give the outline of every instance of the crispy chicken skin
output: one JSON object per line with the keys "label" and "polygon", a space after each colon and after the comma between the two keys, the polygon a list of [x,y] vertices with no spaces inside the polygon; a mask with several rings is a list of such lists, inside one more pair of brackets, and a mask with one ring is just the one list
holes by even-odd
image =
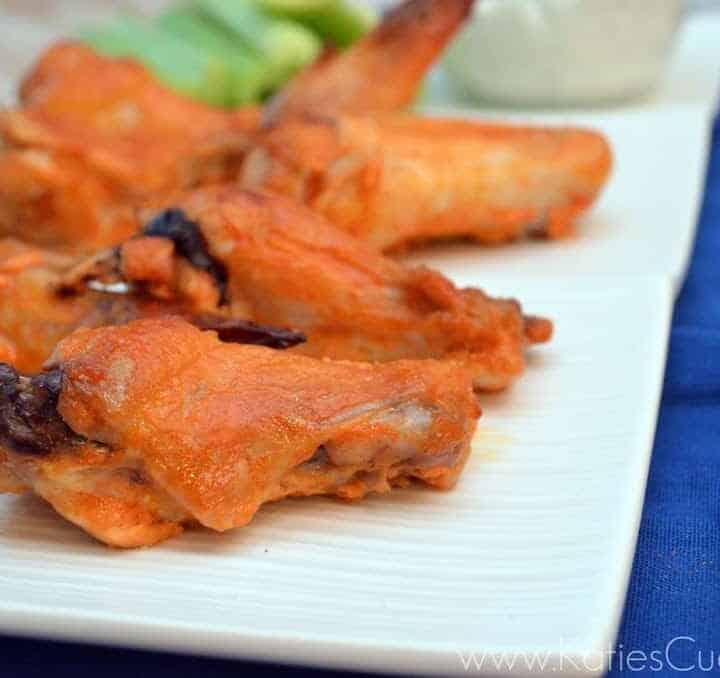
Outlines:
{"label": "crispy chicken skin", "polygon": [[57,293],[55,287],[61,278],[62,271],[72,265],[72,259],[52,252],[31,247],[12,239],[0,240],[0,362],[11,363],[23,372],[37,372],[59,341],[81,324],[85,316],[89,316],[97,300],[88,295],[74,299],[63,297]]}
{"label": "crispy chicken skin", "polygon": [[21,238],[34,244],[68,250],[89,251],[132,234],[135,223],[132,206],[126,201],[123,193],[80,160],[67,155],[40,148],[11,148],[0,150],[0,235]]}
{"label": "crispy chicken skin", "polygon": [[413,102],[423,78],[471,11],[475,0],[409,0],[388,11],[377,28],[345,52],[328,51],[313,65],[302,72],[279,93],[266,109],[264,118],[266,123],[276,123],[280,120],[308,113],[334,116],[343,113],[371,115],[402,110]]}
{"label": "crispy chicken skin", "polygon": [[256,127],[260,114],[253,108],[231,114],[186,100],[161,86],[141,65],[129,60],[105,58],[79,44],[69,42],[56,45],[46,52],[23,83],[20,92],[21,107],[0,112],[0,135],[6,147],[0,154],[0,234],[20,237],[39,245],[86,252],[122,241],[136,228],[133,207],[143,204],[147,197],[221,179],[234,172],[247,143],[248,132]]}
{"label": "crispy chicken skin", "polygon": [[491,245],[530,235],[558,238],[572,233],[575,220],[592,205],[607,180],[613,160],[604,136],[587,130],[503,125],[456,120],[423,118],[398,112],[410,103],[423,76],[472,8],[471,1],[410,0],[388,14],[375,31],[345,54],[327,56],[287,85],[266,110],[263,121],[239,174],[239,185],[252,190],[269,190],[300,200],[329,219],[333,224],[361,238],[378,250],[396,250],[428,240],[467,237]]}
{"label": "crispy chicken skin", "polygon": [[404,358],[453,358],[467,363],[478,389],[498,389],[506,387],[524,370],[524,351],[531,342],[549,340],[552,327],[548,320],[526,320],[517,301],[493,299],[477,289],[459,290],[440,274],[425,268],[409,268],[378,254],[364,244],[333,227],[321,217],[293,201],[274,196],[239,191],[229,187],[212,187],[192,192],[177,204],[200,227],[212,256],[226,268],[228,302],[233,316],[247,317],[263,324],[293,327],[306,333],[307,343],[292,350],[319,357],[382,362]]}
{"label": "crispy chicken skin", "polygon": [[114,289],[120,283],[133,293],[124,298],[107,296],[103,307],[81,321],[86,326],[120,322],[154,305],[192,318],[206,313],[216,317],[249,319],[261,324],[302,330],[308,341],[291,350],[308,355],[335,359],[386,362],[399,359],[448,358],[467,364],[478,390],[494,390],[506,387],[523,372],[528,345],[548,341],[553,327],[546,319],[524,317],[517,301],[494,299],[477,289],[458,289],[442,275],[425,268],[410,268],[378,254],[357,239],[343,233],[296,202],[276,196],[252,193],[219,186],[194,190],[148,222],[144,236],[129,240],[119,250],[80,265],[63,278],[64,289],[77,290],[79,304],[87,304],[88,284],[97,289]]}
{"label": "crispy chicken skin", "polygon": [[261,113],[252,107],[229,112],[189,100],[162,86],[148,70],[134,60],[105,57],[78,43],[65,42],[48,49],[21,85],[20,94],[21,110],[9,115],[6,126],[8,137],[20,144],[30,146],[39,145],[86,156],[90,164],[138,192],[175,189],[222,173],[222,152],[231,153],[241,149],[242,135],[254,130]]}
{"label": "crispy chicken skin", "polygon": [[[347,360],[386,362],[399,359],[450,358],[467,364],[478,390],[496,390],[508,386],[524,371],[526,347],[549,340],[553,327],[547,319],[524,317],[517,301],[493,299],[477,289],[458,289],[441,275],[426,268],[410,268],[378,254],[358,240],[342,232],[296,202],[277,196],[243,192],[229,185],[193,190],[147,223],[144,236],[131,239],[118,249],[90,258],[69,270],[53,269],[31,259],[6,265],[8,272],[0,289],[0,331],[15,354],[13,362],[22,372],[37,372],[58,340],[80,326],[91,327],[164,314],[249,320],[265,325],[301,330],[309,341],[291,350],[311,356]],[[119,289],[127,294],[104,294]]]}
{"label": "crispy chicken skin", "polygon": [[149,297],[116,298],[86,290],[82,295],[64,294],[62,286],[67,270],[73,270],[73,258],[32,247],[11,239],[0,241],[0,362],[7,362],[23,373],[39,372],[59,341],[79,327],[121,323],[142,316],[172,312],[172,307]]}
{"label": "crispy chicken skin", "polygon": [[494,244],[529,235],[555,238],[571,234],[576,218],[592,204],[608,178],[612,156],[606,140],[597,133],[576,129],[530,128],[403,115],[371,117],[330,117],[305,115],[265,129],[245,161],[239,182],[248,189],[273,191],[298,199],[328,218],[333,224],[361,238],[378,250],[392,250],[435,238],[470,237],[483,243]]}
{"label": "crispy chicken skin", "polygon": [[177,318],[137,321],[121,327],[79,331],[58,345],[51,371],[32,379],[18,376],[9,366],[0,367],[0,432],[7,451],[0,468],[52,504],[59,513],[107,544],[124,547],[150,545],[180,532],[184,524],[197,523],[220,532],[247,524],[263,503],[289,496],[328,494],[350,499],[408,484],[413,479],[444,490],[454,485],[466,460],[479,411],[466,370],[455,362],[403,361],[384,365],[323,361],[259,347],[222,344],[212,332],[203,332]]}
{"label": "crispy chicken skin", "polygon": [[[173,282],[182,301],[182,306],[157,287],[150,293],[140,289],[134,294],[115,295],[94,291],[82,285],[82,294],[68,287],[78,278],[95,269],[97,260],[105,262],[104,256],[85,259],[78,265],[69,257],[31,247],[9,239],[0,242],[0,361],[11,364],[22,373],[38,373],[59,341],[79,328],[123,324],[136,319],[176,315],[183,316],[198,327],[216,330],[224,341],[261,345],[282,349],[294,346],[305,340],[303,334],[279,328],[264,326],[239,318],[208,312],[219,304],[217,289],[207,273],[192,268],[190,264],[182,260],[162,259],[163,252],[173,251],[173,244],[165,239],[144,238],[130,241],[122,250],[128,254],[122,258],[131,280],[141,279],[143,285],[150,284],[152,258],[158,254],[161,261],[171,264],[178,278]],[[143,271],[137,267],[147,261]]]}

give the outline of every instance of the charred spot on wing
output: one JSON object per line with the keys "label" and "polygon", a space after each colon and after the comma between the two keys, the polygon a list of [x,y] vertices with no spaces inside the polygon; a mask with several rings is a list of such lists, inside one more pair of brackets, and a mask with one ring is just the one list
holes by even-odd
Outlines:
{"label": "charred spot on wing", "polygon": [[58,446],[80,440],[61,418],[57,410],[57,405],[62,383],[62,373],[59,368],[31,377],[21,376],[9,365],[0,362],[0,440],[11,449],[24,454],[43,455],[49,453]]}
{"label": "charred spot on wing", "polygon": [[257,345],[277,349],[286,349],[305,342],[306,338],[303,333],[285,329],[263,326],[250,321],[240,320],[209,315],[194,316],[191,321],[197,327],[203,330],[211,330],[216,332],[220,340],[227,343],[235,343]]}
{"label": "charred spot on wing", "polygon": [[210,255],[207,241],[204,236],[198,223],[190,219],[181,208],[169,208],[159,214],[146,224],[142,233],[147,236],[162,237],[169,239],[174,243],[177,253],[185,258],[194,266],[210,274],[214,279],[221,294],[221,303],[226,302],[227,282],[227,272],[223,264]]}

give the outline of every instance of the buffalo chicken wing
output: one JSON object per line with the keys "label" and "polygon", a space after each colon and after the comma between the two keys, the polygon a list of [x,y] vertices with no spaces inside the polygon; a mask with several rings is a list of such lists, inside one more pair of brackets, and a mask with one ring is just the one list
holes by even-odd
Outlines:
{"label": "buffalo chicken wing", "polygon": [[291,350],[313,356],[347,360],[384,362],[401,359],[448,358],[466,363],[479,390],[494,390],[506,387],[523,372],[526,347],[549,340],[553,325],[543,318],[525,317],[517,301],[494,299],[477,289],[459,289],[441,275],[426,268],[409,268],[379,254],[295,202],[276,196],[244,192],[232,187],[200,188],[178,199],[173,208],[160,211],[146,225],[142,236],[129,240],[119,248],[87,260],[57,281],[71,304],[74,296],[82,306],[92,294],[91,315],[84,314],[83,325],[107,324],[112,319],[132,317],[134,313],[155,314],[157,309],[194,318],[205,316],[252,320],[263,325],[294,328],[304,333],[308,341]]}
{"label": "buffalo chicken wing", "polygon": [[104,58],[81,44],[62,42],[46,52],[21,87],[21,107],[0,112],[0,135],[5,147],[0,153],[0,234],[18,237],[38,245],[87,253],[124,240],[136,229],[135,209],[151,196],[225,178],[238,163],[247,142],[247,134],[259,121],[256,109],[228,113],[186,100],[160,85],[145,68],[129,60]]}
{"label": "buffalo chicken wing", "polygon": [[259,347],[224,344],[211,332],[203,332],[178,319],[141,320],[121,327],[79,331],[58,346],[50,371],[33,378],[21,377],[8,365],[0,366],[0,436],[7,452],[0,459],[0,481],[9,492],[27,487],[49,502],[60,514],[107,544],[130,547],[153,544],[180,532],[184,525],[196,523],[220,532],[247,524],[263,503],[285,497],[324,494],[355,500],[370,492],[384,492],[415,480],[440,489],[452,487],[465,464],[479,411],[468,374],[462,366],[448,361],[403,361],[384,365],[323,361]]}
{"label": "buffalo chicken wing", "polygon": [[342,229],[355,235],[379,250],[398,250],[426,240],[467,237],[492,245],[526,236],[560,237],[570,234],[578,217],[592,205],[608,178],[612,155],[603,136],[586,130],[524,127],[404,115],[363,117],[304,115],[264,129],[243,163],[239,183],[250,190],[269,190],[300,200]]}

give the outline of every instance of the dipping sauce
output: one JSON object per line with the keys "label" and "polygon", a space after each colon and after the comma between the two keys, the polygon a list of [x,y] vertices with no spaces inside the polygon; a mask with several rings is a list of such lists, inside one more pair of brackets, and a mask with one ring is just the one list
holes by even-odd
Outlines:
{"label": "dipping sauce", "polygon": [[652,89],[662,75],[683,10],[683,0],[483,0],[477,4],[473,17],[449,50],[446,63],[451,78],[462,93],[473,98],[514,105],[576,105],[618,101],[643,94]]}

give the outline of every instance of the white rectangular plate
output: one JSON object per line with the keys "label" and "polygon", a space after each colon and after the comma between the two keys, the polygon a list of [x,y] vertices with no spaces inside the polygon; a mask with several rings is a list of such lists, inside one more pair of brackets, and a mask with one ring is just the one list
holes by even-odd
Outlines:
{"label": "white rectangular plate", "polygon": [[618,281],[505,279],[483,276],[457,280],[463,284],[481,284],[491,292],[519,296],[529,310],[558,320],[554,343],[534,351],[527,377],[509,393],[482,397],[485,412],[472,457],[457,489],[449,493],[409,490],[351,505],[325,499],[289,500],[264,508],[249,527],[222,535],[196,530],[152,549],[123,552],[101,547],[31,497],[0,497],[0,630],[14,633],[334,667],[463,676],[463,660],[475,653],[474,673],[491,672],[500,652],[537,652],[553,667],[574,674],[584,660],[591,674],[603,669],[601,650],[613,641],[622,604],[637,530],[661,384],[671,303],[670,283],[648,278]]}
{"label": "white rectangular plate", "polygon": [[[323,499],[287,501],[265,508],[248,528],[222,536],[196,530],[149,551],[119,552],[100,547],[33,498],[0,497],[0,630],[10,633],[343,668],[448,675],[493,673],[505,667],[522,674],[540,662],[559,673],[601,673],[604,649],[612,643],[624,597],[637,530],[661,384],[673,286],[677,288],[688,259],[701,190],[710,115],[715,105],[718,76],[720,15],[707,14],[686,22],[666,84],[651,98],[622,109],[532,116],[536,121],[594,126],[608,134],[615,151],[615,170],[607,190],[574,239],[558,243],[524,243],[492,250],[472,247],[435,248],[413,258],[434,264],[463,284],[480,284],[490,292],[517,295],[531,312],[547,314],[558,322],[555,342],[536,351],[526,378],[507,394],[482,397],[485,411],[474,453],[458,488],[449,494],[406,490],[351,506]],[[6,49],[0,99],[9,97],[19,71],[45,42],[66,25],[53,19],[46,26],[14,25]],[[458,106],[441,86],[430,95],[434,110]],[[64,14],[75,26],[76,12]]]}

